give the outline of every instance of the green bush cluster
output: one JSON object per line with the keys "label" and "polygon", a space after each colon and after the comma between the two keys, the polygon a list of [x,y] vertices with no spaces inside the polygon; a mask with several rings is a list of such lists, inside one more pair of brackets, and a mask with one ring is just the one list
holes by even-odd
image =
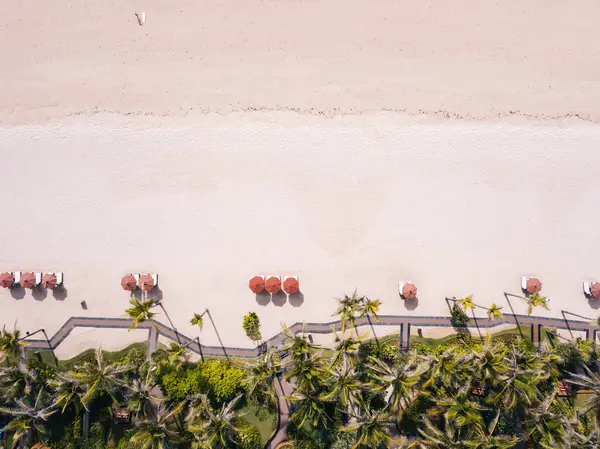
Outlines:
{"label": "green bush cluster", "polygon": [[250,312],[244,316],[242,325],[244,330],[246,334],[252,341],[257,342],[263,339],[260,330],[260,321],[258,315],[254,312]]}

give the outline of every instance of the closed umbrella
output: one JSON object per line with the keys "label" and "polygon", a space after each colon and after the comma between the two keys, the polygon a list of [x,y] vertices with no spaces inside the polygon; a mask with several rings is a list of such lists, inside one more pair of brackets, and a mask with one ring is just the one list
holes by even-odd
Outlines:
{"label": "closed umbrella", "polygon": [[299,292],[299,280],[294,277],[289,277],[284,281],[283,286],[284,291],[290,295],[295,294]]}
{"label": "closed umbrella", "polygon": [[410,300],[415,299],[417,295],[417,287],[412,283],[405,283],[402,288],[402,295],[405,299]]}
{"label": "closed umbrella", "polygon": [[255,276],[249,280],[249,287],[254,293],[258,293],[262,292],[265,288],[265,280],[260,276]]}
{"label": "closed umbrella", "polygon": [[600,299],[600,282],[596,282],[592,285],[591,290],[591,294],[594,298],[599,299]]}
{"label": "closed umbrella", "polygon": [[531,294],[535,294],[540,292],[542,288],[542,284],[540,280],[536,278],[529,278],[526,282],[526,288],[527,292]]}
{"label": "closed umbrella", "polygon": [[36,283],[35,281],[35,277],[34,273],[30,272],[27,272],[22,274],[20,280],[20,285],[24,288],[34,289]]}
{"label": "closed umbrella", "polygon": [[273,277],[268,278],[266,282],[266,289],[269,293],[273,294],[278,292],[281,288],[281,281],[279,277],[277,277],[273,276]]}
{"label": "closed umbrella", "polygon": [[13,285],[14,281],[14,277],[12,273],[7,272],[3,272],[5,273],[0,274],[0,286],[4,288],[9,288]]}
{"label": "closed umbrella", "polygon": [[139,283],[139,287],[144,291],[149,291],[153,289],[155,285],[151,275],[147,274],[145,274],[140,277]]}
{"label": "closed umbrella", "polygon": [[42,282],[42,288],[49,289],[47,288],[53,289],[56,287],[57,283],[57,277],[53,274],[47,273],[43,275]]}
{"label": "closed umbrella", "polygon": [[134,276],[130,274],[129,274],[127,275],[126,275],[122,278],[121,285],[123,289],[129,291],[134,291],[138,285]]}

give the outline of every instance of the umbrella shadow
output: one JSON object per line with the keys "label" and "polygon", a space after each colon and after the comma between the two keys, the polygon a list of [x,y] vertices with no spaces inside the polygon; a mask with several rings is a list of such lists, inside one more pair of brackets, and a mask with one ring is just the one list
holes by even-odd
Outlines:
{"label": "umbrella shadow", "polygon": [[20,286],[15,286],[10,289],[10,293],[13,298],[19,300],[23,299],[25,296],[26,292],[24,288],[19,285]]}
{"label": "umbrella shadow", "polygon": [[304,294],[300,291],[294,294],[290,295],[289,296],[289,302],[292,307],[300,307],[304,302]]}
{"label": "umbrella shadow", "polygon": [[255,298],[257,303],[262,306],[265,306],[270,302],[271,298],[269,293],[264,290],[262,292],[258,293],[256,293],[256,297]]}
{"label": "umbrella shadow", "polygon": [[156,287],[151,290],[145,295],[148,300],[159,301],[163,299],[163,293],[161,289],[158,287]]}
{"label": "umbrella shadow", "polygon": [[63,301],[66,299],[68,291],[62,284],[61,286],[55,287],[52,292],[54,299],[58,301]]}
{"label": "umbrella shadow", "polygon": [[600,309],[600,300],[599,300],[592,298],[588,298],[588,304],[591,308],[596,310]]}
{"label": "umbrella shadow", "polygon": [[282,290],[281,290],[276,293],[272,295],[271,300],[274,305],[278,307],[282,307],[287,301],[287,294]]}
{"label": "umbrella shadow", "polygon": [[407,299],[403,301],[404,305],[404,307],[408,310],[414,310],[418,307],[419,299],[417,298],[413,298],[415,299]]}
{"label": "umbrella shadow", "polygon": [[32,289],[32,297],[37,301],[42,301],[46,299],[48,294],[47,290],[44,288],[37,286]]}

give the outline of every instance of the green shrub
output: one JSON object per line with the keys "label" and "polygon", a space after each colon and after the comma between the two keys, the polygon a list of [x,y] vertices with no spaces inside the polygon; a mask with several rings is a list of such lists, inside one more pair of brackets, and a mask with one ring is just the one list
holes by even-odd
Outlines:
{"label": "green shrub", "polygon": [[239,394],[243,392],[243,381],[245,374],[243,370],[226,362],[218,360],[210,360],[198,365],[201,377],[208,389],[208,395],[214,403],[221,404],[231,400]]}
{"label": "green shrub", "polygon": [[254,312],[250,312],[244,316],[242,325],[244,330],[246,334],[253,342],[257,342],[263,339],[260,330],[260,321],[258,315]]}
{"label": "green shrub", "polygon": [[240,449],[257,449],[261,448],[261,436],[259,431],[256,427],[251,425],[248,423],[244,423],[243,428],[239,435],[238,445]]}
{"label": "green shrub", "polygon": [[192,395],[200,393],[206,393],[208,389],[206,382],[200,370],[194,368],[188,369],[172,370],[163,375],[160,382],[164,393],[171,399],[175,401],[181,401]]}

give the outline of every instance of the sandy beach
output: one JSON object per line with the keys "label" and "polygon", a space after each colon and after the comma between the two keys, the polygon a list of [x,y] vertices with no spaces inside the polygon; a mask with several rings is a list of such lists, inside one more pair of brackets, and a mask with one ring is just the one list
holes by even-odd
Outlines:
{"label": "sandy beach", "polygon": [[[0,323],[30,331],[44,326],[51,335],[71,316],[122,317],[129,298],[118,283],[125,272],[156,272],[168,314],[182,332],[195,335],[189,320],[194,312],[210,308],[227,346],[251,347],[240,325],[244,314],[255,310],[262,320],[264,338],[280,331],[280,322],[330,321],[336,298],[354,290],[383,300],[382,314],[447,315],[445,296],[475,295],[476,303],[505,305],[503,291],[518,293],[522,274],[541,278],[552,309],[535,313],[559,318],[561,308],[593,318],[597,307],[582,296],[582,280],[600,280],[597,231],[600,207],[600,108],[598,3],[586,0],[568,5],[549,1],[456,3],[381,0],[367,4],[355,0],[212,2],[93,2],[40,4],[27,0],[7,6],[0,22],[0,56],[9,69],[0,73],[4,90],[0,104],[0,191],[0,271],[64,271],[66,296],[28,292],[22,297],[0,289]],[[247,280],[255,274],[299,275],[303,296],[289,300],[281,296],[265,304],[248,289]],[[65,342],[60,355],[66,357],[98,341],[113,349],[137,339],[120,331],[80,331]],[[397,281],[413,280],[419,288],[419,302],[408,306],[398,298]],[[139,28],[132,13],[136,9],[147,11],[148,23]],[[201,334],[205,344],[218,344],[209,326]],[[525,304],[515,304],[516,313],[525,313]]]}

